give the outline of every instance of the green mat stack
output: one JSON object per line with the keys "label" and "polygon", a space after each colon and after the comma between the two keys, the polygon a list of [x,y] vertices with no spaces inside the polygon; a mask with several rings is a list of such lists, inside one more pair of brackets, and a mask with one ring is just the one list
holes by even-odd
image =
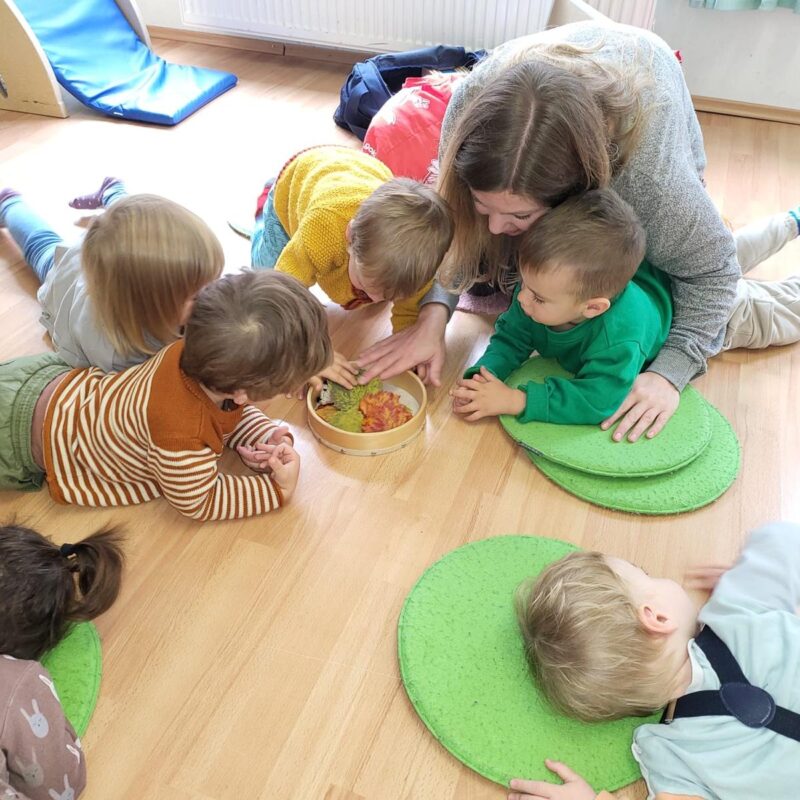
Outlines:
{"label": "green mat stack", "polygon": [[[525,449],[534,465],[552,481],[574,495],[599,506],[635,513],[654,515],[675,514],[693,510],[713,502],[729,488],[738,473],[740,462],[739,442],[727,420],[691,386],[682,392],[679,408],[661,433],[653,439],[640,438],[636,443],[612,441],[613,430],[605,431],[594,425],[562,425],[538,422],[520,423],[512,416],[501,416],[500,420],[507,433]],[[508,377],[506,383],[514,388],[529,381],[543,382],[549,376],[572,377],[553,360],[534,357]]]}
{"label": "green mat stack", "polygon": [[589,781],[592,786],[614,790],[641,777],[631,751],[632,732],[639,724],[658,722],[659,717],[622,719],[613,722],[590,724],[567,718],[555,712],[539,693],[528,667],[514,609],[514,590],[524,579],[538,574],[548,564],[577,548],[554,539],[524,536],[503,536],[467,544],[445,555],[422,575],[407,597],[398,623],[398,654],[402,680],[411,703],[429,730],[456,758],[485,777],[506,786],[513,777],[554,781],[544,764],[545,757],[563,761]]}

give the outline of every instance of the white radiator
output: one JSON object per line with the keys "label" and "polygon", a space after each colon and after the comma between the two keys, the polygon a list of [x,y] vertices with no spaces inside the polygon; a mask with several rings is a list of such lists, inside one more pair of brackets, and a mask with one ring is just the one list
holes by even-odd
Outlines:
{"label": "white radiator", "polygon": [[607,17],[615,21],[648,29],[653,29],[656,0],[586,0],[587,3],[595,8]]}
{"label": "white radiator", "polygon": [[[461,45],[470,49],[493,47],[507,40],[544,29],[553,0],[180,0],[183,20],[189,26],[223,33],[253,35],[283,41],[369,51],[396,51],[419,48],[441,43]],[[655,0],[587,0],[605,15],[622,22],[651,27]]]}

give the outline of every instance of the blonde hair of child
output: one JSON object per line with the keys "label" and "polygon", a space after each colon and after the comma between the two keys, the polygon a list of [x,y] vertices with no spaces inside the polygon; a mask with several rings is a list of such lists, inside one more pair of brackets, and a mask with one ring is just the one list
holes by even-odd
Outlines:
{"label": "blonde hair of child", "polygon": [[503,274],[513,270],[516,242],[511,237],[491,235],[485,220],[475,209],[471,191],[512,193],[552,208],[574,194],[609,185],[611,179],[624,165],[639,139],[645,114],[640,93],[649,81],[635,73],[597,64],[590,56],[603,45],[600,41],[594,46],[580,48],[565,44],[537,44],[521,52],[483,88],[461,114],[443,154],[438,189],[452,209],[456,224],[453,242],[439,273],[442,283],[462,291],[476,281],[484,264],[490,279],[506,284],[514,282]]}
{"label": "blonde hair of child", "polygon": [[128,356],[137,354],[152,355],[162,346],[178,338],[185,306],[201,288],[221,275],[224,259],[222,248],[215,234],[198,216],[176,203],[157,195],[139,194],[121,199],[93,221],[86,235],[82,249],[82,267],[99,325],[119,353]]}
{"label": "blonde hair of child", "polygon": [[646,234],[633,209],[611,189],[597,189],[568,199],[542,217],[520,237],[519,254],[519,268],[521,273],[537,274],[552,270],[565,269],[570,271],[572,290],[576,299],[582,301],[598,297],[613,299],[622,291],[635,274],[645,255]]}
{"label": "blonde hair of child", "polygon": [[555,708],[566,715],[586,721],[610,720],[630,715],[647,715],[666,705],[674,693],[668,661],[662,657],[662,642],[647,632],[640,622],[637,609],[624,583],[611,568],[601,552],[572,552],[550,565],[538,577],[519,585],[516,596],[516,609],[529,663],[542,693]]}
{"label": "blonde hair of child", "polygon": [[434,189],[419,182],[404,178],[397,178],[380,185],[360,206],[350,226],[351,246],[363,278],[368,282],[381,288],[384,298],[388,300],[407,298],[416,294],[434,278],[453,237],[453,224],[449,208]]}

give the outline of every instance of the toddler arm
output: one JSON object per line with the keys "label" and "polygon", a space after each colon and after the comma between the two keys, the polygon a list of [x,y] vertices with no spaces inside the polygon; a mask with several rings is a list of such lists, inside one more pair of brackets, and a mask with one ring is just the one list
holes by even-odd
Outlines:
{"label": "toddler arm", "polygon": [[784,522],[778,522],[763,526],[752,532],[736,564],[722,575],[710,599],[701,611],[700,620],[713,625],[713,616],[750,611],[784,610],[795,613],[800,601],[800,525]]}
{"label": "toddler arm", "polygon": [[283,504],[283,495],[280,488],[270,475],[260,474],[240,476],[221,474],[218,469],[218,456],[211,448],[200,446],[197,450],[154,448],[150,452],[151,465],[164,498],[181,514],[199,521],[237,519],[259,515],[278,508]]}
{"label": "toddler arm", "polygon": [[300,222],[297,229],[279,256],[274,269],[293,276],[309,287],[317,283],[320,275],[329,272],[335,265],[346,264],[348,260],[347,243],[345,234],[346,222],[339,219],[331,212],[314,210],[307,213]]}
{"label": "toddler arm", "polygon": [[535,348],[535,336],[538,324],[531,320],[525,315],[517,301],[516,294],[509,309],[497,318],[494,332],[486,350],[479,360],[464,373],[464,378],[469,378],[479,372],[481,366],[485,367],[501,380],[505,380],[508,375],[528,359]]}
{"label": "toddler arm", "polygon": [[630,389],[645,360],[638,343],[629,342],[616,345],[596,354],[585,363],[574,378],[548,377],[543,383],[531,382],[517,387],[526,393],[527,400],[525,410],[517,417],[521,422],[538,421],[565,424],[598,424],[615,411]]}
{"label": "toddler arm", "polygon": [[[267,442],[274,431],[281,426],[269,418],[264,412],[252,405],[245,405],[243,411],[242,418],[226,442],[226,446],[235,451],[240,446],[251,447],[257,443]],[[285,436],[289,438],[290,444],[294,442],[293,434],[286,432]]]}
{"label": "toddler arm", "polygon": [[[30,666],[18,683],[8,705],[3,733],[8,772],[8,782],[13,788],[32,800],[51,800],[51,789],[59,796],[70,788],[75,793],[69,796],[78,797],[86,785],[86,766],[79,739],[65,716],[49,674],[40,663],[30,661]],[[0,789],[5,788],[0,775]]]}

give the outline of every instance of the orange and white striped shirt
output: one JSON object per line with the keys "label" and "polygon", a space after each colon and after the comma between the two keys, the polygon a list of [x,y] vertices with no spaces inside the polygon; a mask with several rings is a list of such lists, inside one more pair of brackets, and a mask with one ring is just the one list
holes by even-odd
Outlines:
{"label": "orange and white striped shirt", "polygon": [[220,474],[217,464],[224,446],[250,445],[266,440],[277,425],[254,406],[241,406],[227,412],[218,407],[196,382],[179,369],[183,344],[181,340],[166,347],[146,362],[113,375],[94,368],[72,370],[56,388],[47,407],[43,433],[45,469],[51,494],[57,502],[87,506],[109,507],[146,502],[163,495],[179,513],[198,520],[233,519],[259,515],[282,505],[280,487],[265,473],[240,476]]}

